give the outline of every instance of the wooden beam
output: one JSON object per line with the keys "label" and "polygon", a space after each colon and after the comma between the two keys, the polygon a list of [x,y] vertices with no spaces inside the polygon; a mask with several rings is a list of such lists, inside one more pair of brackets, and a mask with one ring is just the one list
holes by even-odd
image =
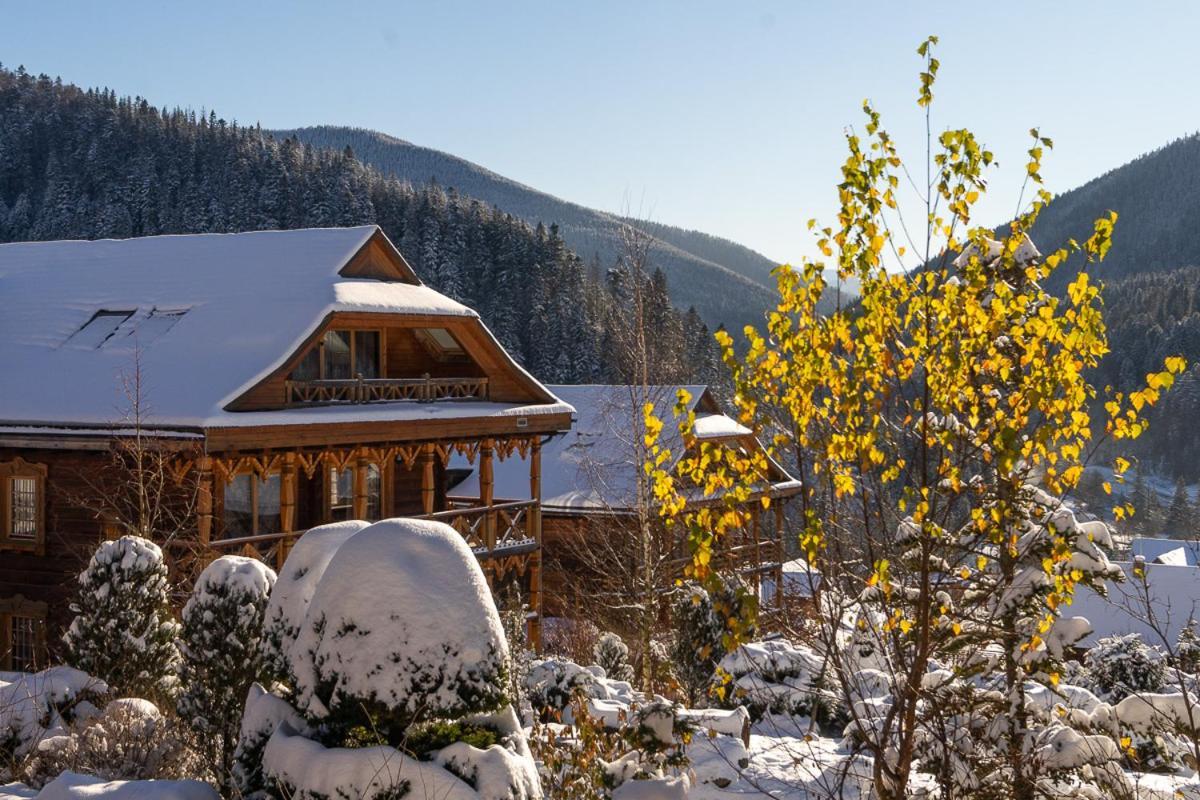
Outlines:
{"label": "wooden beam", "polygon": [[423,446],[421,458],[422,470],[422,486],[421,490],[423,513],[428,514],[434,513],[435,489],[435,475],[434,470],[435,449],[433,443],[428,443]]}
{"label": "wooden beam", "polygon": [[530,485],[531,499],[538,502],[529,510],[529,520],[530,530],[537,544],[537,548],[530,558],[530,587],[529,606],[533,614],[528,626],[528,636],[530,645],[535,653],[541,653],[542,635],[542,520],[540,503],[541,499],[541,440],[535,437],[530,448]]}
{"label": "wooden beam", "polygon": [[213,483],[212,460],[209,456],[201,456],[197,462],[197,518],[198,538],[201,545],[207,547],[211,541],[213,518]]}
{"label": "wooden beam", "polygon": [[296,513],[297,479],[296,457],[294,453],[285,453],[280,468],[280,506],[281,532],[291,532],[295,530]]}
{"label": "wooden beam", "polygon": [[363,456],[357,457],[353,466],[353,511],[355,519],[366,520],[368,512],[368,483],[367,478],[368,460]]}

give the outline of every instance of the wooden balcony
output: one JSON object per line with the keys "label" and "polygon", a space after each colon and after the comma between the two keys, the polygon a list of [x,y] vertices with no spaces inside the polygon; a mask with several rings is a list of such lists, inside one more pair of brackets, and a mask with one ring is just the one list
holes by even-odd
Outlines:
{"label": "wooden balcony", "polygon": [[488,400],[488,378],[436,378],[425,375],[418,378],[362,378],[327,380],[289,380],[285,382],[287,404],[292,405],[307,405],[406,401],[427,402],[450,400]]}

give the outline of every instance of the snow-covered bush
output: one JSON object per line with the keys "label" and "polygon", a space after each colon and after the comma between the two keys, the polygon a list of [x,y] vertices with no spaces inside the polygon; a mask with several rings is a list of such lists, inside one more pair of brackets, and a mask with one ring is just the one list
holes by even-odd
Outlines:
{"label": "snow-covered bush", "polygon": [[1102,638],[1087,653],[1084,660],[1091,689],[1113,702],[1118,702],[1129,695],[1161,692],[1166,682],[1166,658],[1158,648],[1146,644],[1138,633]]}
{"label": "snow-covered bush", "polygon": [[716,666],[725,654],[723,643],[725,632],[724,622],[715,610],[713,600],[707,591],[697,584],[689,583],[681,589],[673,606],[674,638],[671,651],[675,675],[686,694],[689,705],[694,705],[706,696],[712,682]]}
{"label": "snow-covered bush", "polygon": [[193,777],[197,771],[203,772],[208,766],[205,759],[197,759],[190,745],[188,733],[176,720],[167,717],[150,701],[134,698],[124,698],[110,701],[101,712],[78,717],[71,725],[43,738],[21,766],[21,778],[31,786],[40,787],[67,771],[82,773],[108,781]]}
{"label": "snow-covered bush", "polygon": [[1181,671],[1193,675],[1200,673],[1200,634],[1197,634],[1193,620],[1189,620],[1188,624],[1182,628],[1177,639],[1175,657],[1175,664]]}
{"label": "snow-covered bush", "polygon": [[271,592],[265,615],[263,642],[264,669],[276,680],[294,683],[293,664],[297,658],[303,658],[304,653],[293,653],[293,646],[299,634],[315,589],[333,556],[346,540],[370,524],[356,520],[339,522],[313,528],[306,532],[292,547]]}
{"label": "snow-covered bush", "polygon": [[345,729],[364,725],[377,731],[390,743],[399,742],[410,725],[428,719],[457,719],[468,714],[492,712],[504,706],[508,652],[499,616],[478,562],[459,534],[442,523],[397,519],[381,521],[347,539],[333,556],[315,590],[295,648],[312,656],[311,669],[298,669],[296,690],[302,707],[328,725]]}
{"label": "snow-covered bush", "polygon": [[515,584],[510,584],[500,594],[500,604],[499,608],[503,630],[508,644],[510,659],[508,670],[508,682],[507,691],[510,701],[524,719],[531,716],[533,711],[524,687],[535,655],[529,646],[528,625],[528,615],[529,609],[521,595],[519,587]]}
{"label": "snow-covered bush", "polygon": [[630,682],[634,681],[634,673],[633,668],[629,661],[629,648],[616,633],[605,632],[598,638],[593,651],[594,662],[603,669],[606,677],[615,680]]}
{"label": "snow-covered bush", "polygon": [[745,707],[753,719],[760,719],[767,713],[807,716],[823,721],[833,716],[832,709],[836,706],[823,686],[824,659],[807,647],[780,639],[744,644],[721,660],[718,671],[727,682],[716,686],[715,691],[725,707]]}
{"label": "snow-covered bush", "polygon": [[161,549],[154,543],[135,535],[102,542],[79,578],[78,600],[70,606],[75,617],[64,637],[69,665],[105,681],[118,695],[144,697],[158,702],[172,700],[177,692],[180,657],[176,644],[179,627],[173,616],[169,600],[168,573]]}
{"label": "snow-covered bush", "polygon": [[[272,616],[295,687],[253,685],[248,693],[234,769],[239,790],[246,796],[281,793],[295,798],[493,798],[497,800],[530,800],[541,797],[537,775],[519,720],[506,698],[509,653],[498,613],[477,560],[456,531],[438,522],[392,519],[335,537],[327,531],[309,532],[296,545],[310,569],[298,575],[286,563],[276,592],[286,579],[291,599]],[[312,583],[306,578],[315,564],[321,575]],[[304,539],[315,533],[319,542],[307,546]]]}
{"label": "snow-covered bush", "polygon": [[262,756],[267,742],[280,723],[286,723],[291,731],[304,735],[311,735],[312,731],[297,710],[285,699],[270,692],[262,684],[254,683],[248,689],[232,771],[234,781],[239,794],[244,798],[255,798],[265,796],[267,787],[262,770]]}
{"label": "snow-covered bush", "polygon": [[105,683],[79,670],[60,666],[32,674],[17,673],[9,680],[0,679],[0,780],[9,768],[35,748],[42,739],[63,730],[77,719],[86,718],[98,711],[96,704],[110,689]]}
{"label": "snow-covered bush", "polygon": [[256,559],[230,555],[217,558],[200,573],[182,615],[182,689],[177,706],[180,717],[203,738],[219,782],[228,786],[245,698],[251,684],[262,679],[262,639],[264,613],[276,576],[274,571]]}

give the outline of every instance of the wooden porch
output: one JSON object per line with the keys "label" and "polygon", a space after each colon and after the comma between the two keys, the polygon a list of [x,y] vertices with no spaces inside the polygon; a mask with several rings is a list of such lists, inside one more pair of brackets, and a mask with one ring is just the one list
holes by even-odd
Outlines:
{"label": "wooden porch", "polygon": [[[201,542],[214,556],[232,554],[254,557],[281,569],[294,542],[311,527],[332,522],[329,481],[352,477],[352,493],[338,518],[370,520],[404,516],[442,521],[456,530],[474,552],[493,591],[516,581],[530,610],[529,635],[534,648],[541,646],[542,575],[541,448],[539,435],[471,441],[436,441],[334,448],[300,448],[259,453],[230,453],[201,457],[187,467],[196,470],[198,534]],[[258,485],[278,486],[278,514],[262,520],[254,512],[251,530],[234,530],[228,523],[228,489],[239,477],[248,476]],[[520,458],[529,462],[529,499],[507,499],[494,497],[493,461]],[[457,496],[446,491],[447,469],[452,455],[457,453],[479,471],[479,497]],[[318,506],[310,500],[316,490],[325,496]],[[419,476],[419,484],[408,482],[409,476]]]}

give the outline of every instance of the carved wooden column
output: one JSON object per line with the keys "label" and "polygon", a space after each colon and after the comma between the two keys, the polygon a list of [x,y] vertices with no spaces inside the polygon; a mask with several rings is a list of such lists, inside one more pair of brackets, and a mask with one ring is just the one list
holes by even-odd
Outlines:
{"label": "carved wooden column", "polygon": [[[784,539],[785,533],[784,500],[780,497],[775,504],[775,527],[776,565],[775,569],[776,591],[776,606],[782,608],[784,603],[783,590],[783,562],[786,556],[786,551]],[[809,565],[809,575],[811,571],[813,565]],[[809,580],[807,575],[804,580]]]}
{"label": "carved wooden column", "polygon": [[[295,530],[296,520],[297,474],[295,453],[290,452],[283,455],[280,470],[280,523],[281,533],[290,533]],[[286,536],[280,539],[275,550],[276,570],[281,570],[294,542],[293,538]]]}
{"label": "carved wooden column", "polygon": [[212,461],[211,457],[204,455],[197,459],[197,494],[196,501],[198,538],[201,546],[207,548],[211,542],[213,521],[213,480]]}
{"label": "carved wooden column", "polygon": [[369,461],[360,455],[354,462],[353,489],[353,510],[354,518],[360,520],[366,520],[368,512],[368,483],[367,476]]}
{"label": "carved wooden column", "polygon": [[421,457],[422,473],[422,486],[421,490],[423,513],[427,515],[434,513],[435,491],[435,478],[434,467],[435,449],[433,443],[428,443],[423,446]]}
{"label": "carved wooden column", "polygon": [[760,544],[761,536],[761,505],[756,503],[751,508],[752,523],[751,532],[753,539],[752,550],[754,561],[754,586],[756,594],[761,597],[761,570],[762,564]]}
{"label": "carved wooden column", "polygon": [[493,458],[494,451],[492,439],[487,439],[480,446],[480,505],[486,509],[485,516],[485,544],[490,557],[494,552],[496,540],[496,525],[495,512],[491,510],[494,503],[494,481]]}
{"label": "carved wooden column", "polygon": [[531,557],[531,567],[529,604],[534,616],[529,622],[528,631],[529,642],[535,653],[540,653],[541,640],[542,598],[542,547],[543,547],[541,502],[541,444],[540,439],[535,438],[530,449],[530,487],[531,499],[536,502],[529,512],[530,531],[538,546]]}

